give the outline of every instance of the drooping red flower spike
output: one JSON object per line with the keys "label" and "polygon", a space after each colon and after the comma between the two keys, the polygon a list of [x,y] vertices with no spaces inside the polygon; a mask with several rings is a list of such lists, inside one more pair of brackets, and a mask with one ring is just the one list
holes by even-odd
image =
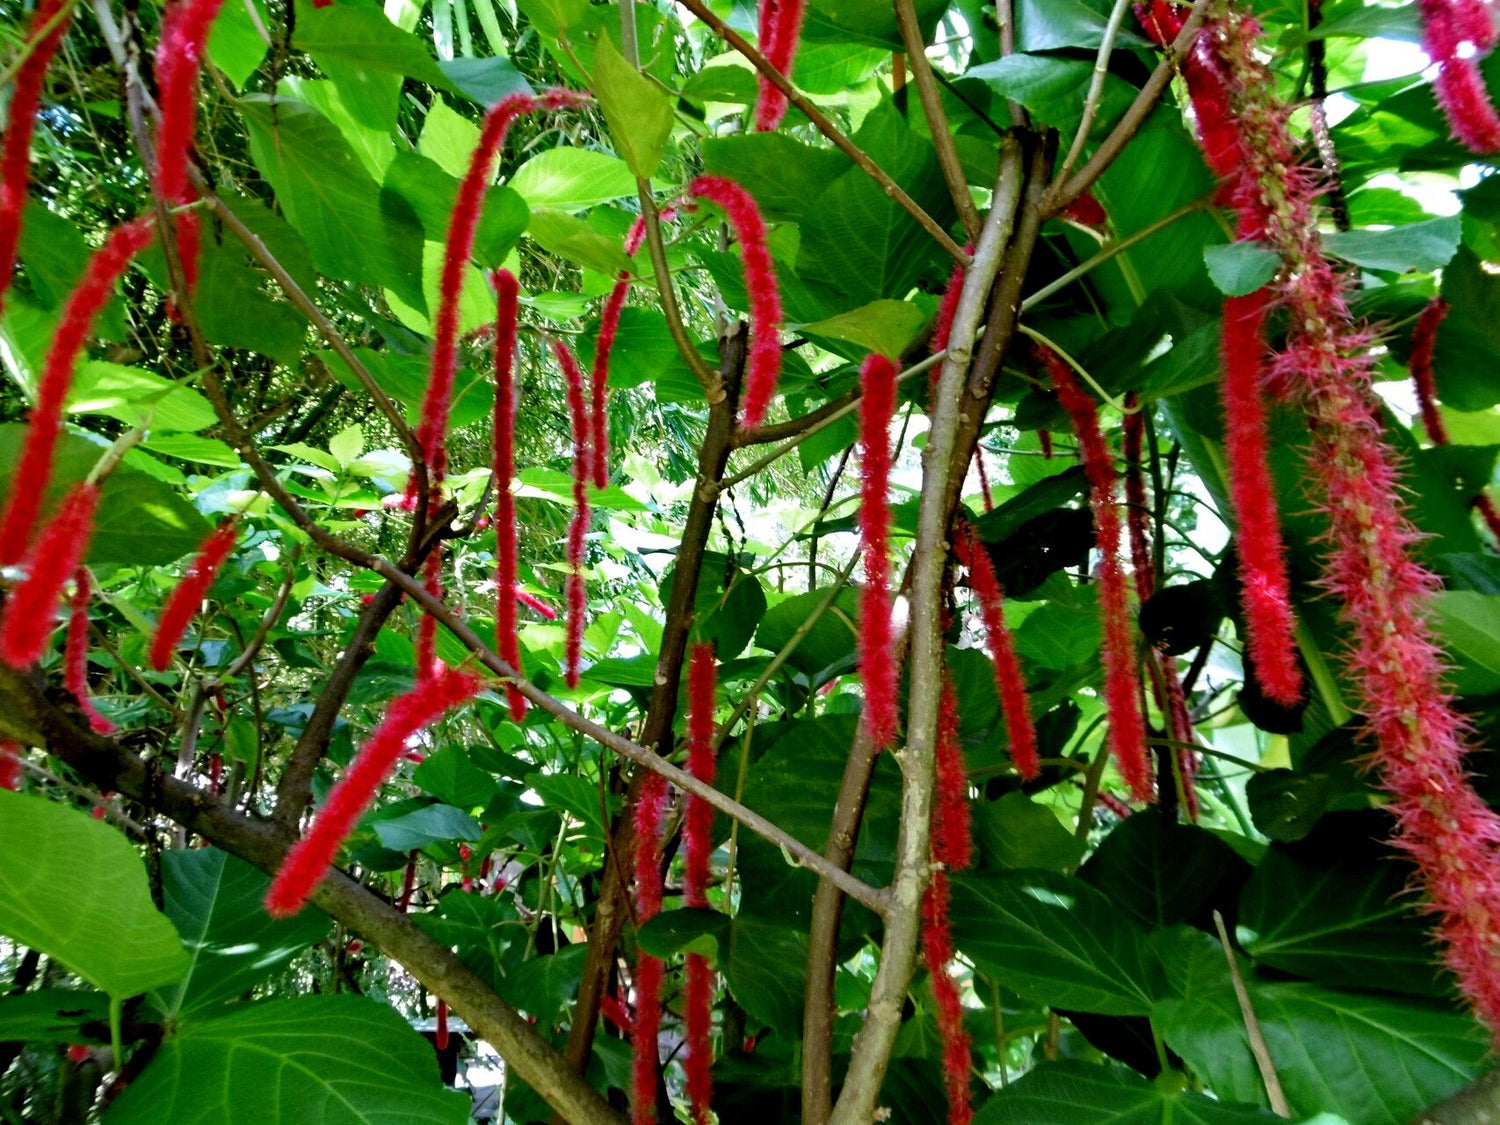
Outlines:
{"label": "drooping red flower spike", "polygon": [[518,603],[526,606],[531,609],[546,620],[551,621],[556,619],[558,615],[554,609],[530,594],[520,590],[516,590],[515,599]]}
{"label": "drooping red flower spike", "polygon": [[[687,1052],[685,1063],[686,1084],[694,1125],[708,1125],[711,1119],[712,1077],[711,1021],[714,983],[712,970],[705,955],[690,952],[686,959],[685,1025]],[[714,646],[709,643],[693,644],[689,666],[687,734],[689,771],[698,779],[712,785],[715,773],[714,722],[716,667]],[[708,907],[706,893],[712,844],[713,808],[700,798],[690,794],[685,798],[684,823],[685,866],[683,883],[685,904],[690,907]]]}
{"label": "drooping red flower spike", "polygon": [[[591,424],[593,481],[596,487],[602,489],[608,486],[608,465],[609,433],[607,407],[607,388],[609,363],[620,319],[631,284],[629,273],[621,272],[605,303],[601,315],[591,375]],[[632,258],[639,249],[646,233],[645,218],[637,217],[632,224],[624,244],[625,253]]]}
{"label": "drooping red flower spike", "polygon": [[[775,393],[781,365],[781,348],[779,332],[783,316],[774,265],[767,246],[767,230],[758,205],[752,195],[735,181],[723,176],[703,175],[694,180],[687,189],[691,196],[708,200],[724,210],[739,242],[749,302],[750,340],[740,424],[749,429],[760,425]],[[796,0],[780,0],[785,5]]]}
{"label": "drooping red flower spike", "polygon": [[1478,154],[1500,150],[1500,123],[1479,67],[1479,59],[1495,45],[1496,32],[1487,5],[1474,0],[1419,0],[1418,6],[1423,22],[1423,46],[1438,71],[1433,83],[1436,98],[1446,117],[1453,137]]}
{"label": "drooping red flower spike", "polygon": [[68,579],[76,573],[92,538],[94,517],[99,497],[99,487],[85,481],[70,489],[52,520],[44,527],[23,563],[27,575],[11,592],[0,617],[0,660],[19,670],[30,666],[44,653],[55,624],[55,612]]}
{"label": "drooping red flower spike", "polygon": [[66,301],[38,383],[36,404],[30,413],[30,421],[19,463],[13,476],[4,514],[0,518],[0,566],[16,565],[26,551],[51,473],[56,446],[61,430],[64,403],[72,381],[75,362],[92,329],[94,320],[110,299],[114,285],[134,256],[150,242],[152,229],[150,218],[142,218],[117,226],[90,259],[82,278]]}
{"label": "drooping red flower spike", "polygon": [[566,682],[570,688],[579,684],[582,642],[587,606],[584,566],[585,539],[591,519],[588,491],[591,472],[590,425],[583,375],[574,355],[564,342],[554,339],[551,344],[554,355],[565,376],[566,394],[571,419],[574,454],[572,466],[574,513],[568,529],[566,597],[567,611],[565,655]]}
{"label": "drooping red flower spike", "polygon": [[87,673],[89,630],[88,606],[92,595],[90,576],[86,567],[79,567],[74,574],[74,591],[70,605],[71,610],[65,644],[64,667],[65,686],[74,697],[93,731],[98,734],[107,735],[114,733],[115,726],[96,709],[88,685]]}
{"label": "drooping red flower spike", "polygon": [[[764,4],[762,11],[760,48],[767,59],[779,73],[789,77],[799,43],[801,29],[805,13],[806,0],[776,0]],[[754,112],[754,131],[772,131],[778,128],[786,112],[788,104],[786,96],[763,76],[759,76],[758,96]]]}
{"label": "drooping red flower spike", "polygon": [[15,791],[19,789],[23,772],[20,755],[21,747],[17,743],[6,740],[0,740],[0,789]]}
{"label": "drooping red flower spike", "polygon": [[993,511],[994,507],[993,493],[990,484],[983,447],[976,443],[974,454],[974,464],[980,485],[983,507],[986,512]]}
{"label": "drooping red flower spike", "polygon": [[1303,679],[1298,662],[1284,545],[1276,505],[1276,493],[1268,462],[1266,409],[1260,388],[1265,352],[1262,328],[1271,292],[1262,290],[1245,296],[1232,296],[1225,300],[1222,328],[1223,396],[1225,411],[1225,441],[1231,499],[1238,532],[1236,539],[1248,646],[1259,684],[1267,697],[1286,706],[1294,706],[1303,693]]}
{"label": "drooping red flower spike", "polygon": [[1069,365],[1048,347],[1040,350],[1062,406],[1071,418],[1079,444],[1084,469],[1090,484],[1090,498],[1100,559],[1100,598],[1103,629],[1104,696],[1110,724],[1110,748],[1122,776],[1136,801],[1150,802],[1154,796],[1140,697],[1139,678],[1130,626],[1130,598],[1126,575],[1120,563],[1121,523],[1115,492],[1116,471],[1099,426],[1096,403],[1084,392]]}
{"label": "drooping red flower spike", "polygon": [[[966,272],[963,262],[954,265],[938,309],[929,346],[931,354],[936,354],[947,349],[954,318],[962,292]],[[965,248],[965,253],[971,257],[975,251],[974,243],[969,243]],[[933,367],[932,385],[935,390],[937,376],[941,369]]]}
{"label": "drooping red flower spike", "polygon": [[1316,187],[1309,177],[1286,175],[1286,107],[1278,102],[1262,58],[1263,40],[1255,23],[1232,9],[1213,22],[1205,32],[1227,76],[1245,137],[1245,181],[1268,205],[1267,239],[1283,259],[1276,285],[1290,325],[1285,348],[1273,364],[1277,387],[1307,414],[1312,438],[1306,465],[1322,487],[1318,501],[1328,521],[1323,586],[1338,597],[1351,638],[1346,662],[1375,751],[1370,759],[1392,797],[1388,806],[1398,822],[1397,843],[1413,857],[1427,906],[1436,916],[1447,963],[1476,1014],[1500,1038],[1500,817],[1473,791],[1464,768],[1470,725],[1454,707],[1444,662],[1427,616],[1429,594],[1441,584],[1412,554],[1419,536],[1405,515],[1396,460],[1384,439],[1381,401],[1373,389],[1372,335],[1352,320],[1344,296],[1347,283],[1326,257],[1312,213]]}
{"label": "drooping red flower spike", "polygon": [[875,353],[866,358],[860,373],[861,388],[859,445],[862,473],[859,521],[865,580],[860,593],[859,640],[861,674],[864,685],[864,722],[876,747],[887,747],[894,739],[897,726],[897,676],[892,619],[888,540],[891,521],[888,492],[891,466],[890,428],[895,412],[897,367],[889,358]]}
{"label": "drooping red flower spike", "polygon": [[403,874],[402,888],[399,896],[394,906],[399,912],[404,913],[408,910],[415,888],[417,869],[417,854],[414,850],[410,855]]}
{"label": "drooping red flower spike", "polygon": [[291,849],[274,879],[265,899],[266,910],[274,917],[287,917],[299,911],[333,862],[340,847],[404,751],[408,740],[447,712],[470,700],[484,688],[484,681],[462,669],[447,669],[391,702],[380,725],[361,748],[333,790],[306,835]]}
{"label": "drooping red flower spike", "polygon": [[441,481],[446,473],[447,459],[445,442],[456,368],[460,296],[465,272],[471,256],[486,192],[492,178],[495,161],[511,124],[518,116],[543,109],[555,110],[587,103],[587,94],[561,89],[549,89],[540,95],[512,94],[489,108],[450,216],[439,288],[439,305],[434,324],[433,356],[417,435],[429,468],[431,485]]}
{"label": "drooping red flower spike", "polygon": [[218,572],[234,547],[238,536],[238,522],[232,519],[215,528],[202,542],[187,573],[171,593],[160,614],[150,650],[150,666],[157,671],[165,671],[170,665],[175,649],[192,618],[196,615]]}
{"label": "drooping red flower spike", "polygon": [[933,859],[950,871],[960,871],[969,868],[973,858],[973,845],[967,774],[962,752],[957,697],[950,678],[945,678],[940,704],[935,756],[936,778],[932,838]]}
{"label": "drooping red flower spike", "polygon": [[435,1046],[438,1052],[446,1051],[449,1044],[449,1028],[448,1023],[449,1011],[446,1000],[439,999],[436,1006],[436,1019]]}
{"label": "drooping red flower spike", "polygon": [[[652,1125],[656,1120],[656,1093],[658,1077],[658,1037],[661,1019],[661,993],[664,973],[661,960],[642,951],[638,955],[635,974],[635,1015],[631,1028],[633,1060],[632,1077],[632,1125]],[[648,772],[643,780],[633,815],[635,842],[633,859],[637,923],[643,925],[660,913],[663,891],[661,869],[661,828],[667,800],[667,784],[660,774]]]}
{"label": "drooping red flower spike", "polygon": [[[47,68],[69,25],[72,9],[61,0],[41,0],[28,27],[26,40],[31,52],[16,70],[8,110],[8,121],[0,149],[0,309],[4,308],[4,298],[12,280],[29,181],[31,141]],[[50,30],[44,30],[55,20]]]}
{"label": "drooping red flower spike", "polygon": [[1151,596],[1154,584],[1154,568],[1150,551],[1148,528],[1149,511],[1143,463],[1145,416],[1135,395],[1132,391],[1125,399],[1126,410],[1122,431],[1122,454],[1125,466],[1124,487],[1127,510],[1126,515],[1133,575],[1138,598],[1143,602]]}
{"label": "drooping red flower spike", "polygon": [[956,558],[969,572],[971,586],[978,601],[994,672],[997,694],[1000,700],[1012,758],[1020,775],[1029,780],[1039,776],[1039,763],[1035,727],[1031,716],[1025,680],[1004,615],[1004,594],[987,550],[974,533],[973,526],[965,523],[956,538]]}
{"label": "drooping red flower spike", "polygon": [[[496,575],[496,653],[518,672],[523,671],[517,629],[518,545],[515,504],[512,486],[515,474],[514,429],[517,401],[514,366],[517,340],[519,281],[510,271],[502,269],[490,274],[497,294],[497,312],[495,324],[495,398],[493,422],[493,470],[496,493],[497,570]],[[528,710],[528,702],[513,683],[505,686],[511,718],[520,723]]]}
{"label": "drooping red flower spike", "polygon": [[1108,213],[1091,191],[1087,191],[1069,204],[1060,212],[1060,216],[1084,226],[1097,229],[1105,226],[1108,221]]}

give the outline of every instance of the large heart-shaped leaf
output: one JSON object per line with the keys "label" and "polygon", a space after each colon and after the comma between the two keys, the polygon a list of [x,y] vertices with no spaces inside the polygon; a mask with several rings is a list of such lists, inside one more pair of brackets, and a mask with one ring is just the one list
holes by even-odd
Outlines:
{"label": "large heart-shaped leaf", "polygon": [[1228,1104],[1187,1090],[1180,1074],[1176,1084],[1163,1080],[1153,1083],[1120,1065],[1100,1066],[1073,1059],[1043,1064],[988,1101],[974,1119],[975,1125],[1216,1125],[1267,1125],[1281,1119],[1255,1106]]}

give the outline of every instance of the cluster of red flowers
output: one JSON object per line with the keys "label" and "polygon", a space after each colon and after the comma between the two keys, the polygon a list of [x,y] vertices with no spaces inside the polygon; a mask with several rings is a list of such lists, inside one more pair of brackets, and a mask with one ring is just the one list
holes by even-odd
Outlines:
{"label": "cluster of red flowers", "polygon": [[[711,1019],[714,983],[712,970],[705,955],[690,952],[686,959],[685,1025],[687,1052],[685,1063],[686,1084],[694,1125],[709,1125],[712,1090]],[[689,666],[687,734],[689,771],[699,780],[712,785],[715,773],[714,720],[716,669],[714,645],[706,643],[693,645]],[[712,845],[713,808],[699,797],[688,795],[684,809],[684,901],[688,907],[705,908],[709,905],[706,894]]]}
{"label": "cluster of red flowers", "polygon": [[898,722],[897,683],[888,539],[890,530],[889,481],[892,457],[889,429],[895,413],[897,366],[887,357],[874,353],[865,360],[860,373],[861,388],[859,445],[862,471],[859,522],[865,581],[860,594],[859,627],[860,667],[864,685],[864,723],[876,747],[885,747],[894,740]]}
{"label": "cluster of red flowers", "polygon": [[[635,1013],[630,1025],[633,1056],[632,1085],[633,1125],[654,1125],[658,1075],[658,1038],[661,1020],[661,995],[664,973],[663,961],[641,950],[637,957],[634,983]],[[633,813],[635,904],[637,923],[643,925],[660,913],[663,893],[661,866],[661,834],[668,796],[666,780],[652,770],[643,779]]]}
{"label": "cluster of red flowers", "polygon": [[1490,153],[1500,150],[1500,122],[1479,67],[1479,60],[1494,48],[1496,41],[1496,30],[1489,4],[1482,0],[1418,0],[1423,23],[1423,46],[1438,69],[1433,86],[1454,137],[1476,153]]}
{"label": "cluster of red flowers", "polygon": [[169,666],[176,646],[191,619],[195,615],[221,567],[234,547],[238,536],[238,524],[231,519],[213,530],[202,542],[195,558],[183,580],[174,588],[160,614],[150,651],[150,664],[155,671],[165,671]]}
{"label": "cluster of red flowers", "polygon": [[[789,77],[800,39],[800,33],[805,11],[806,0],[762,0],[759,11],[758,38],[761,52],[779,73]],[[773,131],[779,127],[787,109],[787,97],[762,74],[758,79],[758,95],[754,110],[754,127],[756,131]]]}

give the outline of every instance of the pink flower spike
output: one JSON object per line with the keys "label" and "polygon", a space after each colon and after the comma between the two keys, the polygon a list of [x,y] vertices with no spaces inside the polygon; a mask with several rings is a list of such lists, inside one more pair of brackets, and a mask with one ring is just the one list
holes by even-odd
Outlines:
{"label": "pink flower spike", "polygon": [[[28,27],[26,40],[31,52],[15,71],[6,130],[0,144],[0,310],[4,305],[4,297],[12,281],[30,174],[30,148],[47,68],[69,25],[73,9],[64,7],[64,0],[41,0]],[[38,35],[55,17],[59,20],[46,35]]]}
{"label": "pink flower spike", "polygon": [[0,659],[16,670],[31,666],[45,651],[55,624],[55,612],[68,579],[77,571],[92,538],[94,517],[99,497],[99,487],[85,482],[72,487],[53,518],[44,528],[24,561],[27,575],[11,592],[0,618]]}
{"label": "pink flower spike", "polygon": [[[799,43],[806,5],[805,0],[774,0],[762,7],[762,32],[760,49],[772,66],[784,76],[789,77]],[[754,131],[774,131],[780,125],[788,106],[787,97],[761,74],[758,78],[759,91],[754,113]],[[768,20],[770,35],[764,34]]]}
{"label": "pink flower spike", "polygon": [[[490,275],[498,297],[495,327],[495,399],[493,421],[493,471],[496,500],[495,526],[497,539],[496,602],[496,651],[518,674],[523,670],[517,630],[517,596],[512,596],[518,581],[518,545],[515,504],[512,486],[515,475],[514,426],[517,404],[514,367],[518,324],[519,281],[513,273],[502,269]],[[513,683],[505,686],[512,721],[522,722],[529,704]]]}
{"label": "pink flower spike", "polygon": [[1150,553],[1148,529],[1149,510],[1145,485],[1143,455],[1145,428],[1145,416],[1133,391],[1127,397],[1122,436],[1122,453],[1125,464],[1125,482],[1126,514],[1133,574],[1139,599],[1143,602],[1151,596],[1154,584],[1154,567]]}
{"label": "pink flower spike", "polygon": [[69,296],[63,310],[38,383],[36,403],[30,414],[30,423],[0,525],[0,566],[15,565],[25,553],[51,474],[56,445],[61,432],[63,408],[73,377],[75,362],[92,329],[93,322],[109,301],[115,284],[133,258],[151,241],[152,225],[148,217],[121,224],[112,231],[101,248],[92,255],[81,280]]}
{"label": "pink flower spike", "polygon": [[11,791],[19,790],[23,773],[23,768],[20,756],[21,748],[19,744],[8,740],[0,740],[0,789]]}
{"label": "pink flower spike", "polygon": [[859,629],[860,667],[865,689],[864,722],[876,746],[882,748],[893,742],[897,727],[897,674],[893,634],[888,541],[891,519],[888,495],[891,457],[889,429],[895,413],[897,366],[886,356],[871,354],[861,368],[860,430],[859,445],[862,473],[859,521],[865,581],[860,594]]}
{"label": "pink flower spike", "polygon": [[343,842],[401,756],[409,739],[441,716],[473,698],[484,688],[484,681],[464,670],[448,669],[391,702],[382,721],[334,787],[307,834],[289,851],[266,896],[266,910],[274,917],[288,917],[298,912],[326,873]]}
{"label": "pink flower spike", "polygon": [[98,734],[107,736],[114,732],[115,726],[96,709],[88,687],[87,673],[89,629],[88,608],[92,592],[89,572],[86,567],[79,567],[74,574],[74,592],[70,604],[71,610],[65,644],[64,667],[65,686],[74,697],[93,731]]}
{"label": "pink flower spike", "polygon": [[[659,959],[643,952],[638,955],[635,977],[636,1012],[631,1029],[633,1059],[631,1100],[633,1125],[651,1125],[656,1121],[655,1110],[663,967]],[[632,817],[635,836],[633,859],[637,922],[642,925],[660,913],[663,891],[660,865],[661,827],[667,801],[667,784],[660,774],[648,772],[642,782]]]}
{"label": "pink flower spike", "polygon": [[[781,366],[781,348],[779,332],[783,317],[775,270],[767,245],[767,232],[758,204],[744,188],[734,181],[722,176],[703,175],[689,185],[689,195],[713,202],[724,210],[740,244],[750,308],[750,346],[740,424],[749,430],[759,426],[774,396]],[[780,0],[784,4],[794,0]]]}
{"label": "pink flower spike", "polygon": [[1452,135],[1474,153],[1484,154],[1500,151],[1500,121],[1478,67],[1473,59],[1453,58],[1441,64],[1434,85],[1437,99],[1447,119]]}
{"label": "pink flower spike", "polygon": [[[962,292],[965,275],[965,269],[962,263],[956,263],[952,270],[935,319],[929,347],[932,355],[947,349],[953,321]],[[974,243],[965,246],[965,253],[972,256],[975,251]],[[933,367],[934,386],[941,367]]]}
{"label": "pink flower spike", "polygon": [[174,651],[190,621],[196,615],[218,572],[234,547],[238,536],[237,520],[231,519],[215,528],[201,543],[196,556],[187,573],[170,595],[160,614],[150,650],[149,661],[154,671],[165,671],[170,665]]}
{"label": "pink flower spike", "polygon": [[[607,404],[608,368],[620,319],[631,284],[629,274],[621,272],[602,309],[591,376],[591,419],[593,480],[596,487],[602,489],[608,487],[608,461],[609,439]],[[639,216],[632,224],[625,241],[625,253],[632,257],[639,249],[645,234],[645,220]]]}
{"label": "pink flower spike", "polygon": [[1430,301],[1421,314],[1414,329],[1409,365],[1420,412],[1429,440],[1435,445],[1449,444],[1449,437],[1437,405],[1433,362],[1437,332],[1449,309],[1448,303],[1439,296]]}
{"label": "pink flower spike", "polygon": [[556,620],[558,615],[556,610],[527,592],[517,589],[514,594],[516,602],[526,606],[548,621]]}
{"label": "pink flower spike", "polygon": [[588,487],[590,476],[590,422],[585,397],[584,378],[575,357],[564,342],[554,339],[551,344],[554,355],[564,374],[572,426],[574,453],[572,471],[575,511],[568,530],[567,549],[568,578],[566,583],[567,621],[565,652],[565,672],[567,685],[572,688],[579,684],[582,643],[587,607],[584,561],[585,540],[590,522]]}
{"label": "pink flower spike", "polygon": [[[687,964],[687,987],[685,1013],[687,1057],[685,1061],[686,1083],[694,1125],[709,1125],[713,1083],[711,1038],[713,974],[705,957],[689,953]],[[712,643],[693,644],[689,660],[687,734],[689,771],[699,780],[712,785],[715,776],[714,719],[717,667]],[[689,795],[684,802],[684,901],[687,906],[700,908],[708,906],[706,894],[712,845],[713,808],[696,796]]]}

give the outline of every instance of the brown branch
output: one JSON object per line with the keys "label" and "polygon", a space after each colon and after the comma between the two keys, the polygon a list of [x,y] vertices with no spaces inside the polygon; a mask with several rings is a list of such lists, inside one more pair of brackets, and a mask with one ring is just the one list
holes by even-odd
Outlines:
{"label": "brown branch", "polygon": [[724,393],[718,375],[704,362],[685,326],[666,254],[660,221],[660,215],[648,182],[641,178],[638,183],[641,212],[645,225],[647,244],[663,312],[671,336],[681,357],[705,390],[710,402]]}
{"label": "brown branch", "polygon": [[677,0],[681,4],[747,60],[800,110],[819,131],[877,183],[885,194],[905,210],[956,260],[967,265],[969,257],[941,226],[862,150],[857,146],[814,105],[751,44],[706,6],[703,0]]}
{"label": "brown branch", "polygon": [[968,237],[971,241],[977,238],[981,228],[980,219],[961,164],[941,99],[931,62],[928,58],[914,6],[913,0],[895,0],[894,8],[914,81],[932,136],[933,144],[951,196]]}

